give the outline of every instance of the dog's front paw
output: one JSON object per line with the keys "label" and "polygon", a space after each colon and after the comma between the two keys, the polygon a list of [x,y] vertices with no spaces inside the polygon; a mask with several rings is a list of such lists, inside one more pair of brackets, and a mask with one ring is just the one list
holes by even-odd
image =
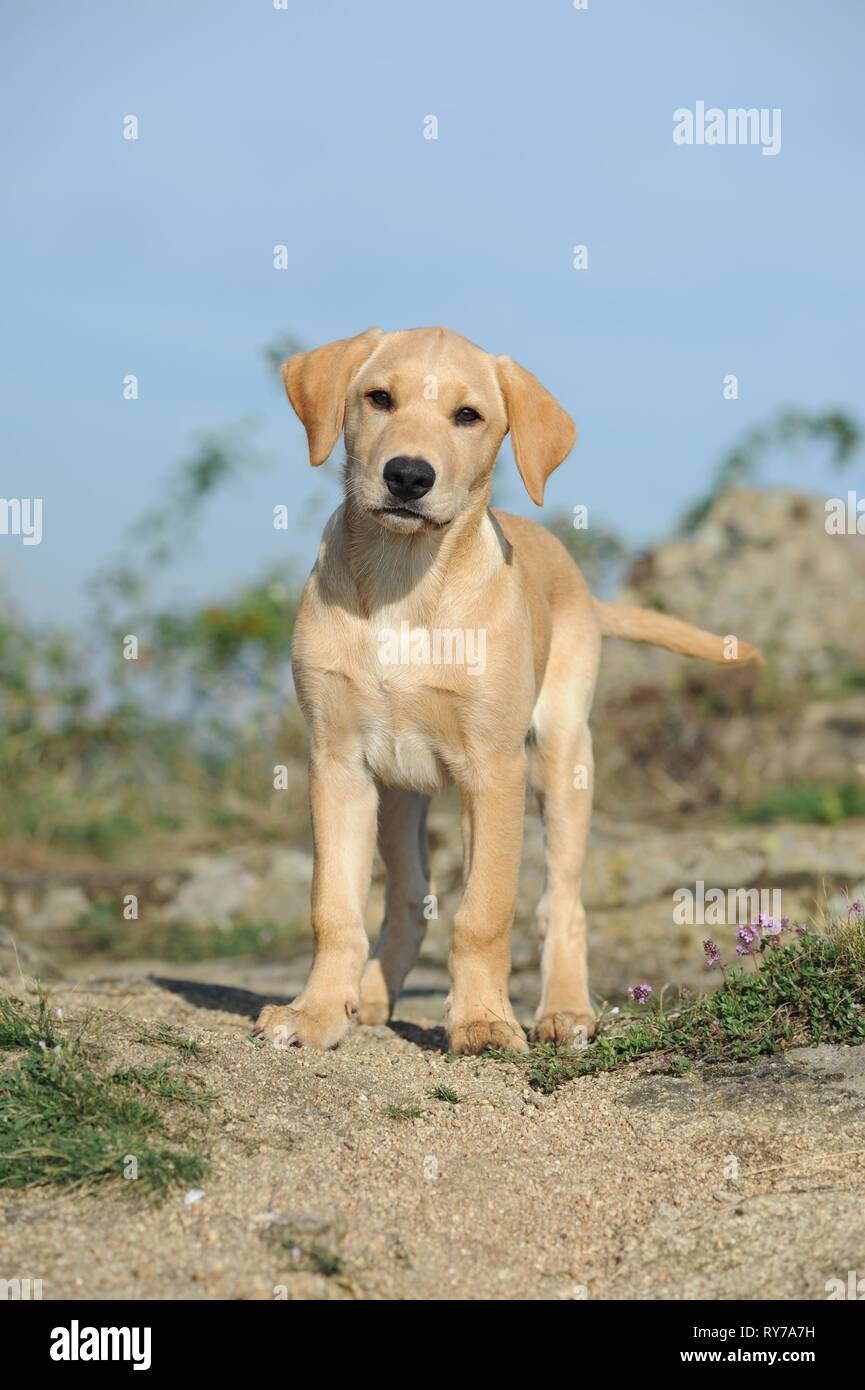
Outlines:
{"label": "dog's front paw", "polygon": [[490,1049],[523,1052],[528,1050],[524,1032],[516,1021],[496,1018],[487,1018],[458,1022],[451,1019],[448,1026],[449,1048],[455,1054],[476,1054]]}
{"label": "dog's front paw", "polygon": [[531,1038],[533,1042],[551,1043],[558,1045],[569,1045],[576,1048],[584,1046],[593,1037],[596,1027],[596,1018],[592,1012],[583,1012],[557,1011],[544,1014],[536,1019],[531,1030]]}
{"label": "dog's front paw", "polygon": [[261,1011],[253,1030],[253,1036],[262,1036],[281,1049],[304,1046],[325,1049],[335,1047],[345,1035],[355,1011],[350,1001],[304,1001],[301,995],[291,1006],[266,1005]]}

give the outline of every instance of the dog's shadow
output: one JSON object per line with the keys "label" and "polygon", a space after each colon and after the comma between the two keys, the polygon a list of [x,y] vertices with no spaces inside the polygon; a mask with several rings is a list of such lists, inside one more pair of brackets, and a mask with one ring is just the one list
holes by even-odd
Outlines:
{"label": "dog's shadow", "polygon": [[394,1033],[406,1041],[412,1043],[421,1050],[440,1053],[447,1053],[449,1049],[445,1028],[440,1025],[432,1025],[426,1026],[405,1020],[393,1020],[386,1026]]}
{"label": "dog's shadow", "polygon": [[149,978],[152,983],[162,989],[180,996],[196,1008],[234,1014],[254,1020],[266,1004],[286,1005],[292,1002],[293,996],[260,993],[243,988],[200,981],[159,976],[151,974]]}
{"label": "dog's shadow", "polygon": [[[152,975],[148,977],[155,986],[182,997],[195,1008],[234,1014],[253,1022],[266,1004],[289,1005],[295,996],[264,994],[238,987],[199,981]],[[447,1035],[442,1025],[425,1026],[409,1021],[397,1019],[384,1026],[405,1040],[426,1051],[447,1052]],[[436,993],[447,994],[445,989],[409,989],[403,991],[402,998]]]}

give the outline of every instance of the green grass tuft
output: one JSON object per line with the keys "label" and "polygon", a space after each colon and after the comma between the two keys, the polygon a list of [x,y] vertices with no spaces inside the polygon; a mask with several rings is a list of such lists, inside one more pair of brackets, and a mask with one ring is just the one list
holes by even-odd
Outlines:
{"label": "green grass tuft", "polygon": [[29,1006],[19,999],[12,996],[0,997],[0,1050],[32,1049],[44,1045],[52,1050],[59,1042],[56,1015],[51,1012],[45,995],[40,992],[37,1007]]}
{"label": "green grass tuft", "polygon": [[109,1071],[96,1065],[97,1049],[83,1044],[83,1028],[76,1035],[60,1028],[43,995],[35,1006],[11,997],[0,998],[0,1046],[24,1051],[19,1061],[0,1070],[0,1187],[19,1188],[48,1185],[88,1188],[125,1182],[133,1193],[162,1198],[174,1184],[197,1184],[205,1174],[207,1163],[189,1136],[188,1126],[178,1126],[173,1103],[182,1101],[200,1111],[212,1104],[213,1094],[197,1088],[188,1079],[171,1074],[167,1060],[152,1067]]}
{"label": "green grass tuft", "polygon": [[343,1269],[343,1260],[338,1256],[320,1246],[313,1246],[306,1252],[315,1272],[329,1278],[339,1275]]}
{"label": "green grass tuft", "polygon": [[217,1098],[217,1092],[201,1090],[186,1078],[171,1073],[171,1062],[166,1060],[149,1067],[129,1067],[113,1072],[109,1080],[118,1085],[133,1087],[163,1099],[187,1103],[201,1110],[207,1110]]}
{"label": "green grass tuft", "polygon": [[383,1107],[383,1113],[386,1118],[400,1120],[407,1120],[419,1118],[422,1114],[422,1110],[418,1107],[413,1105],[408,1105],[388,1104]]}
{"label": "green grass tuft", "polygon": [[172,1025],[165,1023],[156,1024],[142,1027],[137,1036],[136,1041],[140,1043],[174,1048],[186,1058],[193,1058],[202,1056],[204,1050],[200,1042],[194,1039],[182,1036]]}
{"label": "green grass tuft", "polygon": [[440,1083],[433,1088],[430,1094],[431,1098],[453,1105],[460,1104],[460,1098],[456,1092],[445,1084]]}
{"label": "green grass tuft", "polygon": [[809,932],[796,944],[766,949],[760,956],[760,971],[732,969],[722,988],[673,1013],[647,1013],[612,1033],[597,1038],[580,1051],[559,1050],[553,1043],[536,1046],[528,1054],[492,1053],[496,1057],[525,1066],[530,1084],[547,1093],[574,1078],[608,1070],[656,1053],[671,1053],[666,1068],[669,1074],[682,1075],[692,1062],[741,1061],[792,1046],[825,1043],[856,1045],[865,1042],[865,916],[856,913],[846,921],[835,921],[823,933]]}

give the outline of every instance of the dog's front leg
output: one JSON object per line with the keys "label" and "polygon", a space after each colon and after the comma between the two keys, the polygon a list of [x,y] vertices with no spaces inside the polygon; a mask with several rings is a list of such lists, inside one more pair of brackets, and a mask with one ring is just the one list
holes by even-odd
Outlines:
{"label": "dog's front leg", "polygon": [[466,884],[463,899],[455,916],[450,966],[452,985],[447,1010],[448,1031],[451,1050],[460,1053],[476,1053],[491,1047],[526,1050],[525,1037],[513,1014],[508,997],[508,979],[511,965],[510,942],[522,841],[526,770],[523,753],[512,759],[502,759],[484,766],[482,781],[467,778],[460,786],[463,808]]}
{"label": "dog's front leg", "polygon": [[369,950],[364,918],[370,884],[377,823],[377,793],[373,779],[360,757],[321,756],[313,752],[310,765],[310,794],[315,858],[312,889],[313,967],[303,990],[290,1006],[265,1006],[254,1029],[281,1047],[304,1045],[327,1048],[339,1043],[358,1007],[361,975]]}

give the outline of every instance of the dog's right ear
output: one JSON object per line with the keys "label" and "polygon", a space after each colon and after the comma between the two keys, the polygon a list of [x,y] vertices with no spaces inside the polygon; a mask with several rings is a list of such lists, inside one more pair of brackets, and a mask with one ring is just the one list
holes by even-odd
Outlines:
{"label": "dog's right ear", "polygon": [[334,341],[310,352],[297,354],[284,363],[280,370],[289,400],[307,432],[310,462],[314,467],[323,464],[331,453],[343,428],[347,392],[350,382],[384,335],[381,329],[371,328],[356,337]]}

